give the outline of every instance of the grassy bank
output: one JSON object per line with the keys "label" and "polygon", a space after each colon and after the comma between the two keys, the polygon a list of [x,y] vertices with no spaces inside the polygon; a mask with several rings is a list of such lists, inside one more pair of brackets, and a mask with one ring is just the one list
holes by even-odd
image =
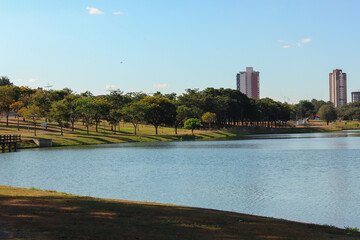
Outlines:
{"label": "grassy bank", "polygon": [[76,123],[74,132],[68,128],[64,128],[64,135],[60,136],[60,128],[54,123],[49,123],[47,130],[38,126],[37,131],[37,137],[34,136],[34,127],[31,123],[20,121],[20,129],[17,128],[17,119],[10,118],[9,127],[5,127],[4,119],[0,124],[0,134],[22,134],[23,143],[20,144],[20,148],[37,147],[32,141],[33,138],[53,139],[53,146],[70,146],[96,144],[136,142],[171,141],[194,140],[207,140],[230,139],[236,139],[243,138],[250,134],[292,133],[326,132],[339,130],[342,128],[332,124],[329,126],[322,122],[318,121],[313,121],[301,127],[268,129],[264,127],[234,127],[225,129],[209,130],[195,130],[193,136],[190,130],[178,129],[178,134],[175,133],[173,128],[163,127],[159,127],[159,134],[155,135],[154,127],[150,125],[140,125],[138,129],[138,135],[133,135],[134,129],[130,123],[121,123],[118,127],[116,133],[112,131],[109,125],[105,123],[100,125],[97,133],[94,126],[90,127],[89,135],[87,135],[86,128],[80,122]]}
{"label": "grassy bank", "polygon": [[360,239],[360,233],[328,226],[301,223],[271,218],[262,217],[223,211],[151,203],[135,202],[84,197],[50,191],[44,191],[0,186],[0,239],[254,239],[310,239]]}

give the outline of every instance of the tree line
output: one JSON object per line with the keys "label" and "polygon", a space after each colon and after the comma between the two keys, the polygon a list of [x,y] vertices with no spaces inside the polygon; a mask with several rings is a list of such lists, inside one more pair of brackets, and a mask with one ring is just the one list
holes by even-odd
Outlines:
{"label": "tree line", "polygon": [[100,123],[105,121],[111,124],[111,129],[115,134],[122,121],[133,124],[135,136],[139,123],[153,124],[156,135],[158,132],[158,126],[164,126],[173,127],[176,135],[178,128],[185,128],[193,130],[201,126],[209,128],[218,128],[232,126],[246,126],[287,127],[288,121],[312,115],[318,112],[323,105],[331,106],[331,104],[315,100],[311,101],[301,101],[297,104],[293,105],[276,101],[269,98],[259,99],[249,98],[238,90],[219,88],[221,89],[209,88],[201,91],[197,89],[186,89],[184,94],[178,96],[174,93],[170,94],[163,94],[159,92],[149,95],[142,92],[135,92],[125,93],[119,90],[113,90],[108,95],[94,96],[89,92],[77,94],[70,89],[54,90],[33,89],[23,86],[19,87],[12,84],[7,77],[0,77],[0,110],[6,117],[6,126],[8,126],[8,116],[13,111],[18,118],[18,127],[20,119],[33,121],[35,134],[37,123],[40,119],[45,119],[46,122],[50,121],[58,123],[63,135],[63,128],[70,128],[74,130],[75,121],[82,121],[89,135],[89,127],[95,125],[96,132]]}

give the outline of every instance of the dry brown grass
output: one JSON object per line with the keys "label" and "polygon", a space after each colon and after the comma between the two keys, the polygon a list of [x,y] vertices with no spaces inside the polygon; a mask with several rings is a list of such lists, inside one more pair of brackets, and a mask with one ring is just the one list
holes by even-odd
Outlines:
{"label": "dry brown grass", "polygon": [[76,196],[50,191],[42,191],[0,186],[0,239],[254,239],[333,239],[360,239],[360,234],[333,227],[293,222],[276,219],[229,212],[180,206],[93,198]]}

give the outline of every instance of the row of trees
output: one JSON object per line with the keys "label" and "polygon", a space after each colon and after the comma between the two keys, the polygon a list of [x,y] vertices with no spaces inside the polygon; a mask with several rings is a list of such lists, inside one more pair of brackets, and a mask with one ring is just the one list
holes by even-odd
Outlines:
{"label": "row of trees", "polygon": [[[82,121],[86,127],[88,134],[90,125],[96,125],[96,132],[100,123],[105,120],[110,123],[115,134],[121,121],[130,122],[134,127],[134,133],[137,134],[136,129],[141,122],[153,125],[157,135],[159,126],[173,126],[177,135],[177,129],[185,126],[190,129],[196,128],[197,124],[185,124],[188,119],[198,119],[206,127],[222,127],[232,125],[278,127],[286,127],[288,120],[312,116],[319,112],[322,106],[331,106],[331,104],[313,99],[312,101],[300,101],[297,105],[292,105],[275,101],[269,98],[259,99],[250,98],[236,90],[219,88],[221,89],[208,88],[201,91],[197,89],[188,89],[181,95],[156,93],[151,96],[141,92],[132,92],[124,94],[121,90],[111,91],[108,95],[94,96],[89,92],[78,94],[73,93],[70,89],[66,88],[62,90],[46,90],[15,86],[5,77],[0,77],[0,110],[6,115],[6,123],[8,127],[8,118],[11,111],[24,119],[31,119],[34,123],[36,135],[36,123],[38,119],[43,118],[47,121],[54,121],[60,126],[61,130],[65,127],[70,127],[74,130],[75,121]],[[359,104],[357,105],[356,111],[352,108],[343,108],[348,117],[354,118],[360,112]],[[192,123],[197,122],[196,120],[191,120]]]}

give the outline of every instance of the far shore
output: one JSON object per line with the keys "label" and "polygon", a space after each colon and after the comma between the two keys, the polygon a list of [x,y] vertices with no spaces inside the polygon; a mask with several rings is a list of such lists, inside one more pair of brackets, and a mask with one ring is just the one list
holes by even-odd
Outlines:
{"label": "far shore", "polygon": [[9,134],[21,134],[23,142],[18,145],[19,149],[30,148],[34,148],[38,147],[33,141],[33,139],[51,139],[53,147],[73,146],[116,143],[139,142],[153,142],[176,141],[199,140],[207,141],[208,140],[225,140],[242,139],[254,134],[280,134],[301,133],[324,132],[332,132],[347,129],[360,129],[358,122],[341,122],[331,123],[328,127],[325,122],[312,120],[304,125],[285,128],[271,128],[252,126],[229,126],[225,128],[217,129],[206,129],[196,130],[191,135],[191,130],[179,129],[175,135],[174,128],[166,127],[159,127],[159,134],[155,135],[154,127],[150,125],[140,125],[137,131],[138,135],[134,135],[134,129],[132,125],[128,123],[122,123],[117,127],[116,131],[112,131],[109,125],[105,123],[100,125],[97,133],[92,125],[88,136],[85,128],[81,122],[76,123],[74,131],[69,128],[64,128],[64,134],[60,136],[60,128],[54,123],[48,123],[47,129],[37,126],[36,136],[34,136],[34,126],[29,122],[20,121],[20,126],[18,131],[17,123],[17,119],[11,117],[9,123],[9,127],[5,127],[3,122],[0,123],[0,135]]}
{"label": "far shore", "polygon": [[341,229],[333,226],[312,224],[224,211],[163,204],[116,200],[77,196],[66,193],[58,193],[54,191],[45,191],[37,189],[27,189],[4,186],[0,186],[0,239],[150,239],[250,239],[254,240],[261,239],[305,239],[309,240],[326,239],[360,239],[360,234],[355,228]]}

